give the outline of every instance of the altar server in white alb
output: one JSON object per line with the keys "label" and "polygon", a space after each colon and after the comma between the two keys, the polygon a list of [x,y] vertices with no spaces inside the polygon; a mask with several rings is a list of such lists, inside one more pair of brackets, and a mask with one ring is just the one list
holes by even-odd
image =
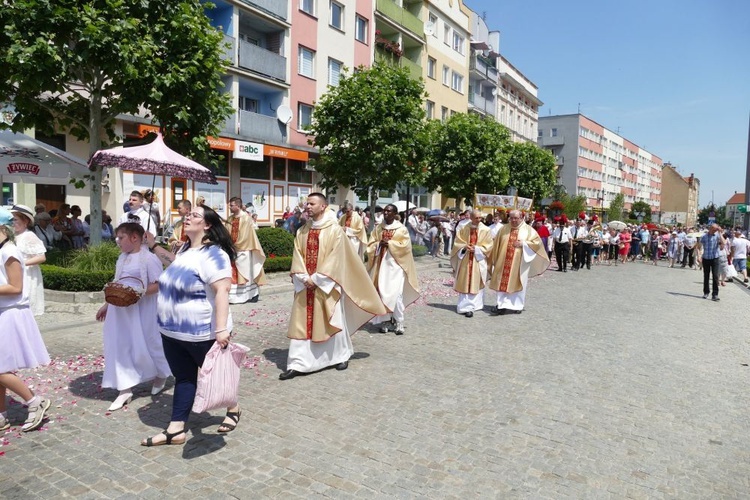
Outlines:
{"label": "altar server in white alb", "polygon": [[237,253],[236,260],[232,262],[232,282],[229,300],[230,304],[241,304],[247,302],[257,302],[259,297],[259,286],[266,283],[263,267],[266,257],[257,236],[253,219],[244,209],[242,199],[238,197],[232,197],[229,203],[230,216],[226,226]]}
{"label": "altar server in white alb", "polygon": [[339,224],[345,231],[348,238],[359,257],[362,258],[367,245],[367,235],[363,221],[360,215],[354,210],[351,203],[345,202],[342,206],[342,214],[339,220]]}

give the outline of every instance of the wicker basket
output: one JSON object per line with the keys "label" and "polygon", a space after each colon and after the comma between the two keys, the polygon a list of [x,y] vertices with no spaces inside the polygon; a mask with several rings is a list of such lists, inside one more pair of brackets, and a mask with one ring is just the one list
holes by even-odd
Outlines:
{"label": "wicker basket", "polygon": [[131,276],[121,277],[120,281],[127,279],[136,280],[141,284],[140,291],[123,283],[114,281],[106,284],[103,290],[105,295],[105,301],[109,304],[120,307],[127,307],[138,302],[142,295],[144,287],[141,279]]}

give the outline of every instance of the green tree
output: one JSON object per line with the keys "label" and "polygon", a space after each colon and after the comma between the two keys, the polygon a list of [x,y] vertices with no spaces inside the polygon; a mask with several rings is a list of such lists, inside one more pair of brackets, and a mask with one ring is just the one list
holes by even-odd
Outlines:
{"label": "green tree", "polygon": [[[115,139],[115,120],[120,115],[139,115],[146,109],[146,116],[161,124],[166,139],[183,151],[202,160],[208,157],[209,147],[205,136],[219,133],[219,125],[230,112],[228,96],[222,94],[223,84],[221,79],[227,64],[223,59],[223,35],[210,25],[201,0],[192,0],[123,2],[119,0],[93,0],[86,2],[51,2],[40,0],[17,0],[4,3],[0,13],[0,60],[4,75],[0,82],[0,102],[11,102],[17,113],[11,127],[15,131],[33,127],[44,133],[68,132],[80,140],[89,140],[91,154]],[[101,226],[101,169],[97,168],[89,177],[92,227]],[[100,242],[100,231],[92,231],[92,245]]]}
{"label": "green tree", "polygon": [[425,145],[423,99],[426,97],[423,82],[411,78],[408,69],[377,63],[370,68],[359,67],[351,74],[342,74],[338,85],[330,88],[315,105],[310,132],[314,137],[309,142],[320,149],[320,158],[314,163],[317,171],[323,176],[322,187],[335,192],[339,185],[351,187],[362,199],[380,190],[394,190],[400,181],[418,185],[423,177]]}
{"label": "green tree", "polygon": [[630,211],[628,217],[631,219],[637,219],[637,213],[643,213],[643,222],[651,222],[651,217],[652,213],[651,210],[651,206],[646,202],[642,201],[638,201],[633,203]]}
{"label": "green tree", "polygon": [[475,193],[486,193],[495,194],[507,190],[509,177],[508,164],[511,147],[509,132],[506,128],[493,120],[485,120],[475,114],[456,113],[443,123],[434,120],[429,124],[430,152],[428,157],[430,166],[427,175],[426,185],[430,189],[438,189],[447,196],[472,204]]}
{"label": "green tree", "polygon": [[587,200],[584,195],[579,195],[572,197],[565,192],[562,192],[559,199],[564,205],[563,213],[570,219],[578,219],[578,217],[581,212],[585,212]]}
{"label": "green tree", "polygon": [[708,220],[711,212],[713,211],[716,222],[723,227],[730,226],[734,223],[726,217],[726,206],[724,205],[717,208],[715,205],[709,204],[698,212],[697,219],[700,224],[708,224]]}
{"label": "green tree", "polygon": [[606,209],[608,220],[621,220],[623,215],[624,207],[624,196],[622,193],[618,193],[610,203],[608,208]]}
{"label": "green tree", "polygon": [[552,194],[556,181],[556,171],[554,157],[550,151],[540,148],[531,142],[523,142],[519,143],[511,143],[511,153],[508,160],[509,176],[508,185],[516,188],[519,196],[534,199],[537,203],[542,199]]}

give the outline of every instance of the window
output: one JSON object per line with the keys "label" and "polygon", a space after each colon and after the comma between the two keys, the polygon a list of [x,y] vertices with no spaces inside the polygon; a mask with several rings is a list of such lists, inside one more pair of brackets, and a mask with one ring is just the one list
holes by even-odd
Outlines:
{"label": "window", "polygon": [[315,15],[314,6],[315,8],[314,0],[298,0],[300,1],[299,5],[299,9],[302,11],[314,16]]}
{"label": "window", "polygon": [[299,74],[310,78],[314,78],[314,66],[315,52],[303,46],[299,46],[299,50],[298,71]]}
{"label": "window", "polygon": [[444,122],[448,119],[448,113],[449,111],[447,107],[443,106],[441,108],[441,121]]}
{"label": "window", "polygon": [[305,161],[293,160],[288,160],[288,181],[290,182],[312,184],[312,171],[307,169]]}
{"label": "window", "polygon": [[445,45],[450,45],[451,39],[450,34],[451,36],[451,30],[450,26],[446,25],[444,27],[444,37],[443,37]]}
{"label": "window", "polygon": [[543,129],[538,129],[538,136],[539,138],[543,137]]}
{"label": "window", "polygon": [[463,93],[463,76],[457,72],[453,71],[452,73],[451,88],[455,91],[460,92],[458,93]]}
{"label": "window", "polygon": [[463,55],[464,53],[464,47],[465,39],[459,34],[455,32],[453,34],[453,44],[452,46],[454,50]]}
{"label": "window", "polygon": [[436,78],[436,59],[432,58],[433,57],[428,57],[427,72],[428,77],[434,79]]}
{"label": "window", "polygon": [[343,13],[344,9],[343,5],[333,1],[330,1],[330,25],[335,28],[343,31],[344,27],[343,25],[344,19]]}
{"label": "window", "polygon": [[448,67],[444,65],[442,71],[442,84],[448,86],[450,83],[450,71]]}
{"label": "window", "polygon": [[429,100],[426,100],[426,118],[429,119],[433,119],[434,117],[434,113],[435,103]]}
{"label": "window", "polygon": [[557,128],[552,128],[550,131],[550,137],[557,137],[558,133]]}
{"label": "window", "polygon": [[436,38],[437,38],[438,34],[437,33],[438,24],[438,20],[437,16],[431,13],[430,13],[428,17],[429,24],[430,23],[432,23],[433,28],[432,32],[432,36]]}
{"label": "window", "polygon": [[257,113],[259,108],[259,104],[258,100],[249,98],[243,96],[239,96],[239,109],[250,112]]}
{"label": "window", "polygon": [[244,160],[240,160],[240,178],[248,178],[268,180],[270,179],[270,165],[265,162],[258,162],[257,161]]}
{"label": "window", "polygon": [[307,104],[299,103],[298,106],[298,130],[305,130],[309,129],[312,121],[312,117],[313,107]]}
{"label": "window", "polygon": [[343,65],[344,64],[340,62],[329,58],[328,63],[328,81],[329,85],[333,86],[337,86],[339,82],[341,70]]}
{"label": "window", "polygon": [[355,39],[363,43],[367,44],[368,40],[368,20],[358,15],[357,14],[355,22]]}
{"label": "window", "polygon": [[274,157],[272,164],[272,176],[273,180],[284,181],[286,180],[286,160],[283,158]]}

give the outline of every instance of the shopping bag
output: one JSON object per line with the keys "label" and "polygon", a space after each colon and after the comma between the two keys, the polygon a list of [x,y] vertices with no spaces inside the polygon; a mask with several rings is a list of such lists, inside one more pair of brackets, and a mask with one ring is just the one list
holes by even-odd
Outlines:
{"label": "shopping bag", "polygon": [[196,394],[192,410],[197,413],[220,408],[230,408],[237,405],[241,366],[249,350],[246,346],[231,342],[224,350],[217,342],[213,345],[206,355],[204,362],[199,371]]}

